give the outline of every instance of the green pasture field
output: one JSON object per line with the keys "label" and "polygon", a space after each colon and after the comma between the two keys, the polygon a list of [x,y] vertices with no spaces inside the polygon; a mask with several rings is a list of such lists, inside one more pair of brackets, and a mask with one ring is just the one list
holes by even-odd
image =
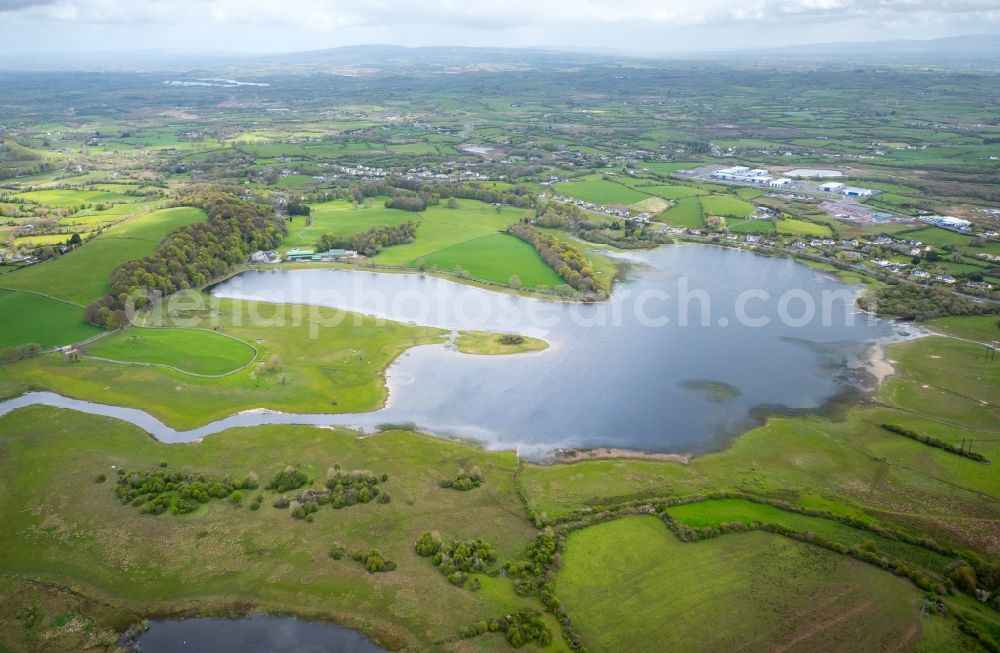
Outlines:
{"label": "green pasture field", "polygon": [[[904,581],[876,568],[803,543],[762,532],[728,535],[696,543],[682,543],[653,515],[620,519],[570,533],[555,590],[591,651],[676,651],[873,651],[890,644],[904,649],[915,645],[921,635],[917,589]],[[835,628],[824,627],[833,621]]]}
{"label": "green pasture field", "polygon": [[[101,329],[85,322],[82,309],[76,306],[35,294],[24,292],[16,292],[0,289],[0,350],[13,346],[34,343],[46,348],[66,345],[81,341],[101,332]],[[3,275],[0,282],[7,280],[7,275]]]}
{"label": "green pasture field", "polygon": [[345,200],[338,200],[311,205],[312,213],[312,224],[307,224],[306,216],[294,216],[288,226],[289,232],[282,245],[284,247],[314,247],[323,234],[349,235],[362,232],[376,226],[394,226],[408,220],[420,221],[421,215],[397,209],[389,209],[384,207],[385,198],[374,198],[372,207],[366,208],[362,206],[355,208],[352,202]]}
{"label": "green pasture field", "polygon": [[[163,445],[125,422],[36,406],[0,417],[0,473],[5,480],[0,506],[5,536],[0,542],[0,573],[29,576],[81,588],[108,601],[99,613],[110,619],[137,613],[170,612],[185,606],[201,612],[225,611],[235,604],[334,620],[361,630],[392,649],[425,650],[434,642],[454,638],[462,627],[538,605],[536,600],[516,596],[509,579],[481,577],[483,588],[477,592],[452,586],[427,559],[416,555],[413,544],[423,531],[439,531],[445,539],[484,539],[496,548],[502,561],[519,558],[535,530],[525,516],[512,479],[514,452],[487,452],[470,445],[395,430],[360,439],[355,432],[304,427],[265,427],[233,430],[192,444]],[[189,516],[145,515],[113,495],[115,470],[160,471],[163,463],[168,471],[187,471],[242,479],[252,472],[261,478],[261,490],[243,492],[242,506],[215,500]],[[391,496],[390,504],[368,503],[337,510],[325,505],[309,523],[271,505],[277,494],[262,487],[272,475],[290,465],[302,470],[310,480],[308,487],[319,487],[333,465],[389,475],[382,487]],[[334,560],[327,553],[336,542],[352,551],[376,548],[399,565],[393,572],[371,575],[350,559]],[[479,466],[487,485],[468,493],[442,489],[437,482],[472,466]],[[17,644],[24,631],[20,620],[3,621],[4,646]],[[500,638],[488,635],[472,643],[472,650],[496,649]],[[546,651],[565,651],[554,620],[548,618],[556,640]],[[257,493],[265,497],[259,511],[246,507]],[[102,472],[109,480],[94,483]]]}
{"label": "green pasture field", "polygon": [[928,325],[932,330],[959,337],[984,342],[995,342],[1000,341],[1000,316],[988,316],[948,317],[931,320]]}
{"label": "green pasture field", "polygon": [[566,183],[554,185],[556,192],[588,202],[606,205],[628,205],[643,201],[648,198],[650,194],[634,190],[623,183],[605,180],[601,175],[589,175]]}
{"label": "green pasture field", "polygon": [[828,226],[793,218],[786,218],[775,223],[778,232],[783,234],[809,236],[824,237],[828,237],[832,235],[832,231]]}
{"label": "green pasture field", "polygon": [[676,204],[658,217],[658,219],[676,227],[681,227],[700,228],[704,226],[704,213],[699,196],[694,196],[677,200]]}
{"label": "green pasture field", "polygon": [[947,566],[952,559],[921,547],[883,537],[867,531],[856,529],[836,521],[809,516],[783,510],[767,505],[740,499],[718,499],[669,507],[667,511],[677,522],[695,528],[716,527],[728,523],[778,525],[802,533],[812,533],[828,540],[858,549],[867,547],[872,551],[904,562],[912,567],[922,569],[926,575],[939,581],[943,580]]}
{"label": "green pasture field", "polygon": [[727,219],[727,230],[732,232],[743,233],[768,234],[772,233],[775,229],[775,222],[767,220],[747,220],[741,221],[738,219]]}
{"label": "green pasture field", "polygon": [[[509,225],[519,220],[527,214],[527,210],[504,206],[499,213],[490,205],[474,200],[459,200],[459,208],[449,209],[442,205],[429,207],[422,213],[413,215],[414,219],[420,219],[414,242],[385,248],[374,260],[378,263],[403,266],[412,265],[417,259],[430,256],[439,251],[466,241],[505,230]],[[506,276],[519,272],[513,269]]]}
{"label": "green pasture field", "polygon": [[432,253],[423,258],[424,265],[430,269],[453,272],[460,268],[475,278],[504,284],[508,284],[512,276],[516,275],[521,286],[530,288],[551,287],[564,283],[557,273],[543,261],[533,246],[511,235],[496,233],[468,240]]}
{"label": "green pasture field", "polygon": [[105,295],[108,291],[111,273],[118,265],[153,253],[166,235],[178,227],[203,221],[208,218],[201,209],[186,207],[161,210],[139,215],[107,231],[76,250],[56,259],[34,265],[4,276],[3,285],[12,289],[36,291],[82,305],[89,303]]}
{"label": "green pasture field", "polygon": [[692,186],[655,184],[649,185],[636,184],[632,187],[637,190],[670,200],[677,200],[698,195],[707,195],[708,191]]}
{"label": "green pasture field", "polygon": [[54,207],[69,207],[90,204],[113,202],[135,202],[138,198],[120,193],[104,190],[51,189],[25,192],[14,196],[16,198],[39,203]]}
{"label": "green pasture field", "polygon": [[[65,360],[61,355],[48,355],[11,365],[0,380],[0,396],[10,396],[32,388],[48,388],[66,396],[140,408],[178,429],[192,428],[246,409],[261,408],[303,413],[364,412],[380,408],[386,397],[384,370],[408,347],[442,341],[443,331],[417,327],[324,308],[222,300],[217,309],[179,310],[174,317],[163,315],[164,327],[182,323],[185,327],[215,330],[253,344],[259,350],[258,364],[222,378],[201,378],[162,367],[127,365],[85,358],[76,363]],[[186,336],[171,341],[171,352],[147,350],[146,359],[182,361],[183,354],[175,351]],[[236,354],[224,361],[236,363]],[[192,303],[198,299],[196,293],[191,294]],[[119,351],[127,345],[119,342]]]}
{"label": "green pasture field", "polygon": [[254,360],[255,350],[250,344],[213,332],[194,329],[156,328],[132,328],[103,338],[86,347],[84,354],[118,361],[169,366],[188,373],[206,375],[221,375],[238,370]]}
{"label": "green pasture field", "polygon": [[708,215],[731,217],[744,219],[753,213],[755,207],[747,202],[734,197],[719,195],[708,195],[700,198],[701,206],[704,213]]}

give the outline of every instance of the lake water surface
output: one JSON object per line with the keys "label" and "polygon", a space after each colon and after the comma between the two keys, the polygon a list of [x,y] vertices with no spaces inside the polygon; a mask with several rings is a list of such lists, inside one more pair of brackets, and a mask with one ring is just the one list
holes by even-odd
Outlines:
{"label": "lake water surface", "polygon": [[[0,404],[0,413],[37,402],[126,419],[166,442],[191,441],[233,427],[272,424],[340,425],[373,428],[382,423],[413,423],[432,433],[477,440],[492,448],[518,448],[529,456],[558,448],[609,446],[653,451],[697,452],[715,448],[756,424],[764,413],[785,410],[817,410],[841,394],[872,387],[874,379],[864,370],[880,343],[894,336],[894,325],[857,313],[852,300],[858,290],[792,260],[709,246],[679,245],[625,256],[633,265],[608,302],[589,304],[548,302],[470,287],[427,275],[377,273],[360,270],[279,270],[245,273],[213,288],[214,296],[280,303],[316,304],[430,326],[520,333],[546,339],[552,346],[543,352],[507,356],[465,356],[444,344],[418,347],[405,352],[388,370],[389,399],[385,408],[371,413],[298,415],[266,411],[247,411],[190,431],[177,432],[142,411],[73,400],[50,393],[32,393]],[[325,337],[320,324],[315,337]]]}
{"label": "lake water surface", "polygon": [[[611,446],[660,451],[702,451],[758,422],[753,415],[763,408],[816,409],[836,395],[873,381],[862,371],[875,342],[892,334],[891,324],[857,314],[851,298],[858,291],[792,260],[709,246],[682,245],[627,256],[635,264],[606,304],[554,303],[477,289],[425,275],[389,274],[350,270],[251,271],[213,289],[215,296],[322,305],[431,326],[517,332],[546,339],[552,346],[544,352],[511,356],[466,356],[442,346],[424,346],[407,351],[388,371],[390,397],[386,408],[374,414],[376,422],[413,422],[434,433],[477,439],[494,447],[548,450],[558,447]],[[743,313],[751,319],[740,321],[740,297],[757,290],[769,293],[769,300],[758,294],[743,302]],[[809,301],[816,307],[813,319],[802,321]],[[705,388],[725,388],[722,397]]]}
{"label": "lake water surface", "polygon": [[137,639],[143,653],[381,653],[385,650],[377,646],[356,632],[333,624],[259,614],[238,619],[200,618],[177,620],[151,621],[148,630]]}

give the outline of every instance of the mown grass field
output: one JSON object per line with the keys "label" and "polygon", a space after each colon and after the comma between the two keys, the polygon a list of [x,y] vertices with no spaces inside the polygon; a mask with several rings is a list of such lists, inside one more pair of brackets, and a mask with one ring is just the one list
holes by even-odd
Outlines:
{"label": "mown grass field", "polygon": [[776,227],[778,232],[783,234],[794,235],[822,237],[828,237],[833,233],[828,226],[793,218],[787,218],[777,222]]}
{"label": "mown grass field", "polygon": [[910,649],[920,638],[918,591],[908,583],[878,569],[808,545],[766,533],[743,533],[690,544],[681,543],[655,516],[625,518],[571,533],[555,589],[592,651],[820,651],[841,652]]}
{"label": "mown grass field", "polygon": [[[449,209],[441,205],[430,207],[422,213],[412,215],[420,220],[414,243],[385,248],[375,259],[377,263],[405,266],[411,265],[418,259],[455,245],[483,236],[497,233],[526,215],[526,210],[506,206],[498,213],[493,206],[473,200],[459,200],[459,208]],[[508,275],[518,272],[512,269]]]}
{"label": "mown grass field", "polygon": [[254,360],[255,354],[253,347],[246,343],[214,332],[195,329],[156,328],[132,328],[103,338],[86,347],[84,354],[116,361],[168,366],[193,374],[210,375],[220,375],[236,371]]}
{"label": "mown grass field", "polygon": [[19,199],[35,202],[53,207],[68,207],[111,202],[132,202],[138,199],[135,197],[107,190],[52,189],[25,192],[14,196]]}
{"label": "mown grass field", "polygon": [[607,180],[601,175],[591,175],[553,186],[556,192],[588,202],[606,205],[631,205],[647,199],[653,193],[646,193],[635,190],[622,183]]}
{"label": "mown grass field", "polygon": [[701,207],[705,214],[713,216],[720,216],[744,219],[748,217],[753,213],[754,209],[753,205],[745,201],[735,197],[714,194],[700,197]]}
{"label": "mown grass field", "polygon": [[[497,549],[502,561],[519,557],[535,530],[525,517],[512,480],[514,452],[486,452],[473,446],[397,431],[360,439],[356,433],[314,428],[255,428],[223,433],[191,445],[161,445],[136,428],[118,421],[36,406],[0,418],[0,473],[5,482],[0,504],[5,536],[0,539],[0,572],[34,577],[83,589],[125,612],[168,613],[195,608],[198,612],[227,611],[235,604],[334,620],[358,628],[394,649],[407,644],[414,651],[456,637],[460,628],[536,604],[516,595],[509,580],[484,578],[479,592],[452,586],[427,559],[415,555],[413,544],[422,531],[438,531],[447,539],[485,539]],[[244,492],[243,506],[215,500],[189,515],[145,515],[113,496],[115,469],[158,471],[162,461],[168,469],[244,479],[251,471],[261,476],[262,489]],[[337,510],[324,505],[311,524],[271,505],[277,493],[262,488],[269,478],[289,464],[303,471],[317,488],[334,465],[388,475],[389,504],[368,503]],[[376,548],[399,565],[393,572],[371,575],[348,557],[335,561],[327,554],[335,542],[352,551]],[[484,487],[463,493],[438,487],[438,481],[475,464],[487,479]],[[441,648],[448,650],[503,650],[496,635]],[[246,506],[255,494],[265,495],[262,507],[254,512]],[[18,649],[23,638],[0,643]],[[559,638],[549,651],[565,650]],[[107,482],[94,483],[99,473],[107,474]],[[10,623],[24,635],[20,620]]]}
{"label": "mown grass field", "polygon": [[667,210],[658,218],[674,227],[700,228],[704,226],[704,213],[699,196],[692,196],[677,200],[675,205]]}
{"label": "mown grass field", "polygon": [[[0,383],[0,396],[9,396],[33,388],[47,388],[68,396],[100,402],[141,408],[176,428],[191,428],[252,407],[315,413],[373,411],[385,401],[384,370],[398,355],[411,346],[441,341],[442,331],[383,321],[323,308],[298,307],[221,300],[218,311],[177,312],[186,327],[212,329],[253,344],[259,350],[259,364],[220,379],[200,378],[161,367],[125,365],[85,358],[73,364],[59,355],[48,355],[8,366]],[[146,357],[185,362],[175,339],[171,355],[159,348],[147,352]],[[119,342],[119,351],[127,345]]]}
{"label": "mown grass field", "polygon": [[101,329],[85,322],[82,308],[30,293],[0,290],[0,350],[13,346],[34,343],[48,348],[70,344],[84,340],[101,332]]}
{"label": "mown grass field", "polygon": [[365,231],[376,226],[393,226],[409,220],[420,221],[419,215],[397,209],[388,209],[383,206],[385,198],[375,198],[373,205],[369,208],[357,207],[347,200],[338,200],[311,205],[312,213],[310,225],[305,216],[294,216],[288,225],[289,231],[283,243],[283,248],[313,248],[321,236],[326,234],[349,235]]}
{"label": "mown grass field", "polygon": [[426,268],[450,272],[460,269],[475,278],[506,284],[515,276],[521,286],[530,288],[558,286],[564,282],[555,271],[543,261],[533,246],[511,235],[496,233],[475,238],[437,251],[422,258]]}
{"label": "mown grass field", "polygon": [[199,208],[181,207],[155,211],[137,216],[111,229],[72,252],[58,258],[28,267],[3,276],[2,285],[14,289],[30,290],[50,295],[76,304],[85,305],[105,295],[108,290],[112,271],[120,264],[153,253],[166,235],[175,228],[207,220],[207,215]]}

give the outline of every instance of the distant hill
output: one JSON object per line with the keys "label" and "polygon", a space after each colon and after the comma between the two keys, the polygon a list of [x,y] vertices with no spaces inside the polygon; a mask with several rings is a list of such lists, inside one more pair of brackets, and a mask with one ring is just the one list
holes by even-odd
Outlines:
{"label": "distant hill", "polygon": [[218,73],[328,73],[355,76],[420,72],[458,73],[463,72],[494,72],[532,68],[554,69],[592,65],[649,65],[654,62],[688,60],[710,61],[729,60],[743,64],[758,62],[773,64],[822,63],[911,64],[1000,67],[1000,35],[966,35],[929,40],[890,40],[867,42],[841,42],[762,48],[707,51],[641,56],[610,52],[588,52],[581,49],[465,47],[438,46],[412,47],[393,45],[356,45],[317,50],[273,54],[207,53],[168,51],[54,53],[0,56],[0,70],[60,70],[169,72],[198,70]]}

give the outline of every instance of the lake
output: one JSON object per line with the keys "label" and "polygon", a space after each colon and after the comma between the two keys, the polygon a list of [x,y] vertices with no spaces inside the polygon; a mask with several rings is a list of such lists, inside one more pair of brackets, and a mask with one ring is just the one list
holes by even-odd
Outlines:
{"label": "lake", "polygon": [[[429,326],[520,333],[545,339],[552,345],[543,352],[505,356],[466,356],[443,344],[412,348],[393,363],[387,372],[388,404],[381,410],[360,414],[292,414],[269,411],[246,411],[190,431],[176,431],[142,411],[75,400],[50,393],[31,393],[0,404],[0,414],[21,406],[41,403],[126,419],[166,442],[193,441],[229,428],[265,424],[310,424],[374,429],[383,423],[411,423],[439,435],[477,440],[489,448],[516,449],[535,458],[559,448],[616,447],[659,452],[693,453],[716,449],[776,411],[820,411],[837,397],[869,391],[876,385],[868,366],[881,355],[880,344],[897,336],[897,326],[857,312],[852,300],[860,290],[790,259],[762,256],[741,250],[701,245],[677,245],[622,256],[630,266],[608,302],[588,304],[552,302],[475,288],[427,275],[335,269],[274,270],[244,273],[213,288],[214,296],[278,303],[316,304]],[[317,323],[315,336],[324,337],[323,325]]]}
{"label": "lake", "polygon": [[[511,356],[468,356],[441,346],[422,346],[405,353],[388,371],[389,401],[375,422],[412,422],[434,433],[476,439],[492,447],[549,450],[560,447],[614,446],[655,451],[703,451],[758,423],[761,410],[818,409],[837,395],[873,385],[863,368],[873,354],[873,343],[893,335],[892,325],[857,313],[852,300],[858,290],[790,259],[765,257],[740,250],[698,245],[680,245],[624,256],[633,265],[608,302],[596,304],[555,303],[478,289],[427,275],[388,274],[356,270],[293,270],[248,272],[213,289],[217,297],[322,305],[430,326],[520,333],[545,339],[552,345],[544,352]],[[804,320],[808,303],[815,305],[813,319]],[[822,305],[833,294],[824,320]],[[710,388],[727,388],[722,397]]]}
{"label": "lake", "polygon": [[138,637],[137,642],[144,653],[383,653],[384,649],[377,646],[355,631],[328,623],[259,614],[237,619],[213,618],[198,618],[179,620],[150,621],[148,630]]}

